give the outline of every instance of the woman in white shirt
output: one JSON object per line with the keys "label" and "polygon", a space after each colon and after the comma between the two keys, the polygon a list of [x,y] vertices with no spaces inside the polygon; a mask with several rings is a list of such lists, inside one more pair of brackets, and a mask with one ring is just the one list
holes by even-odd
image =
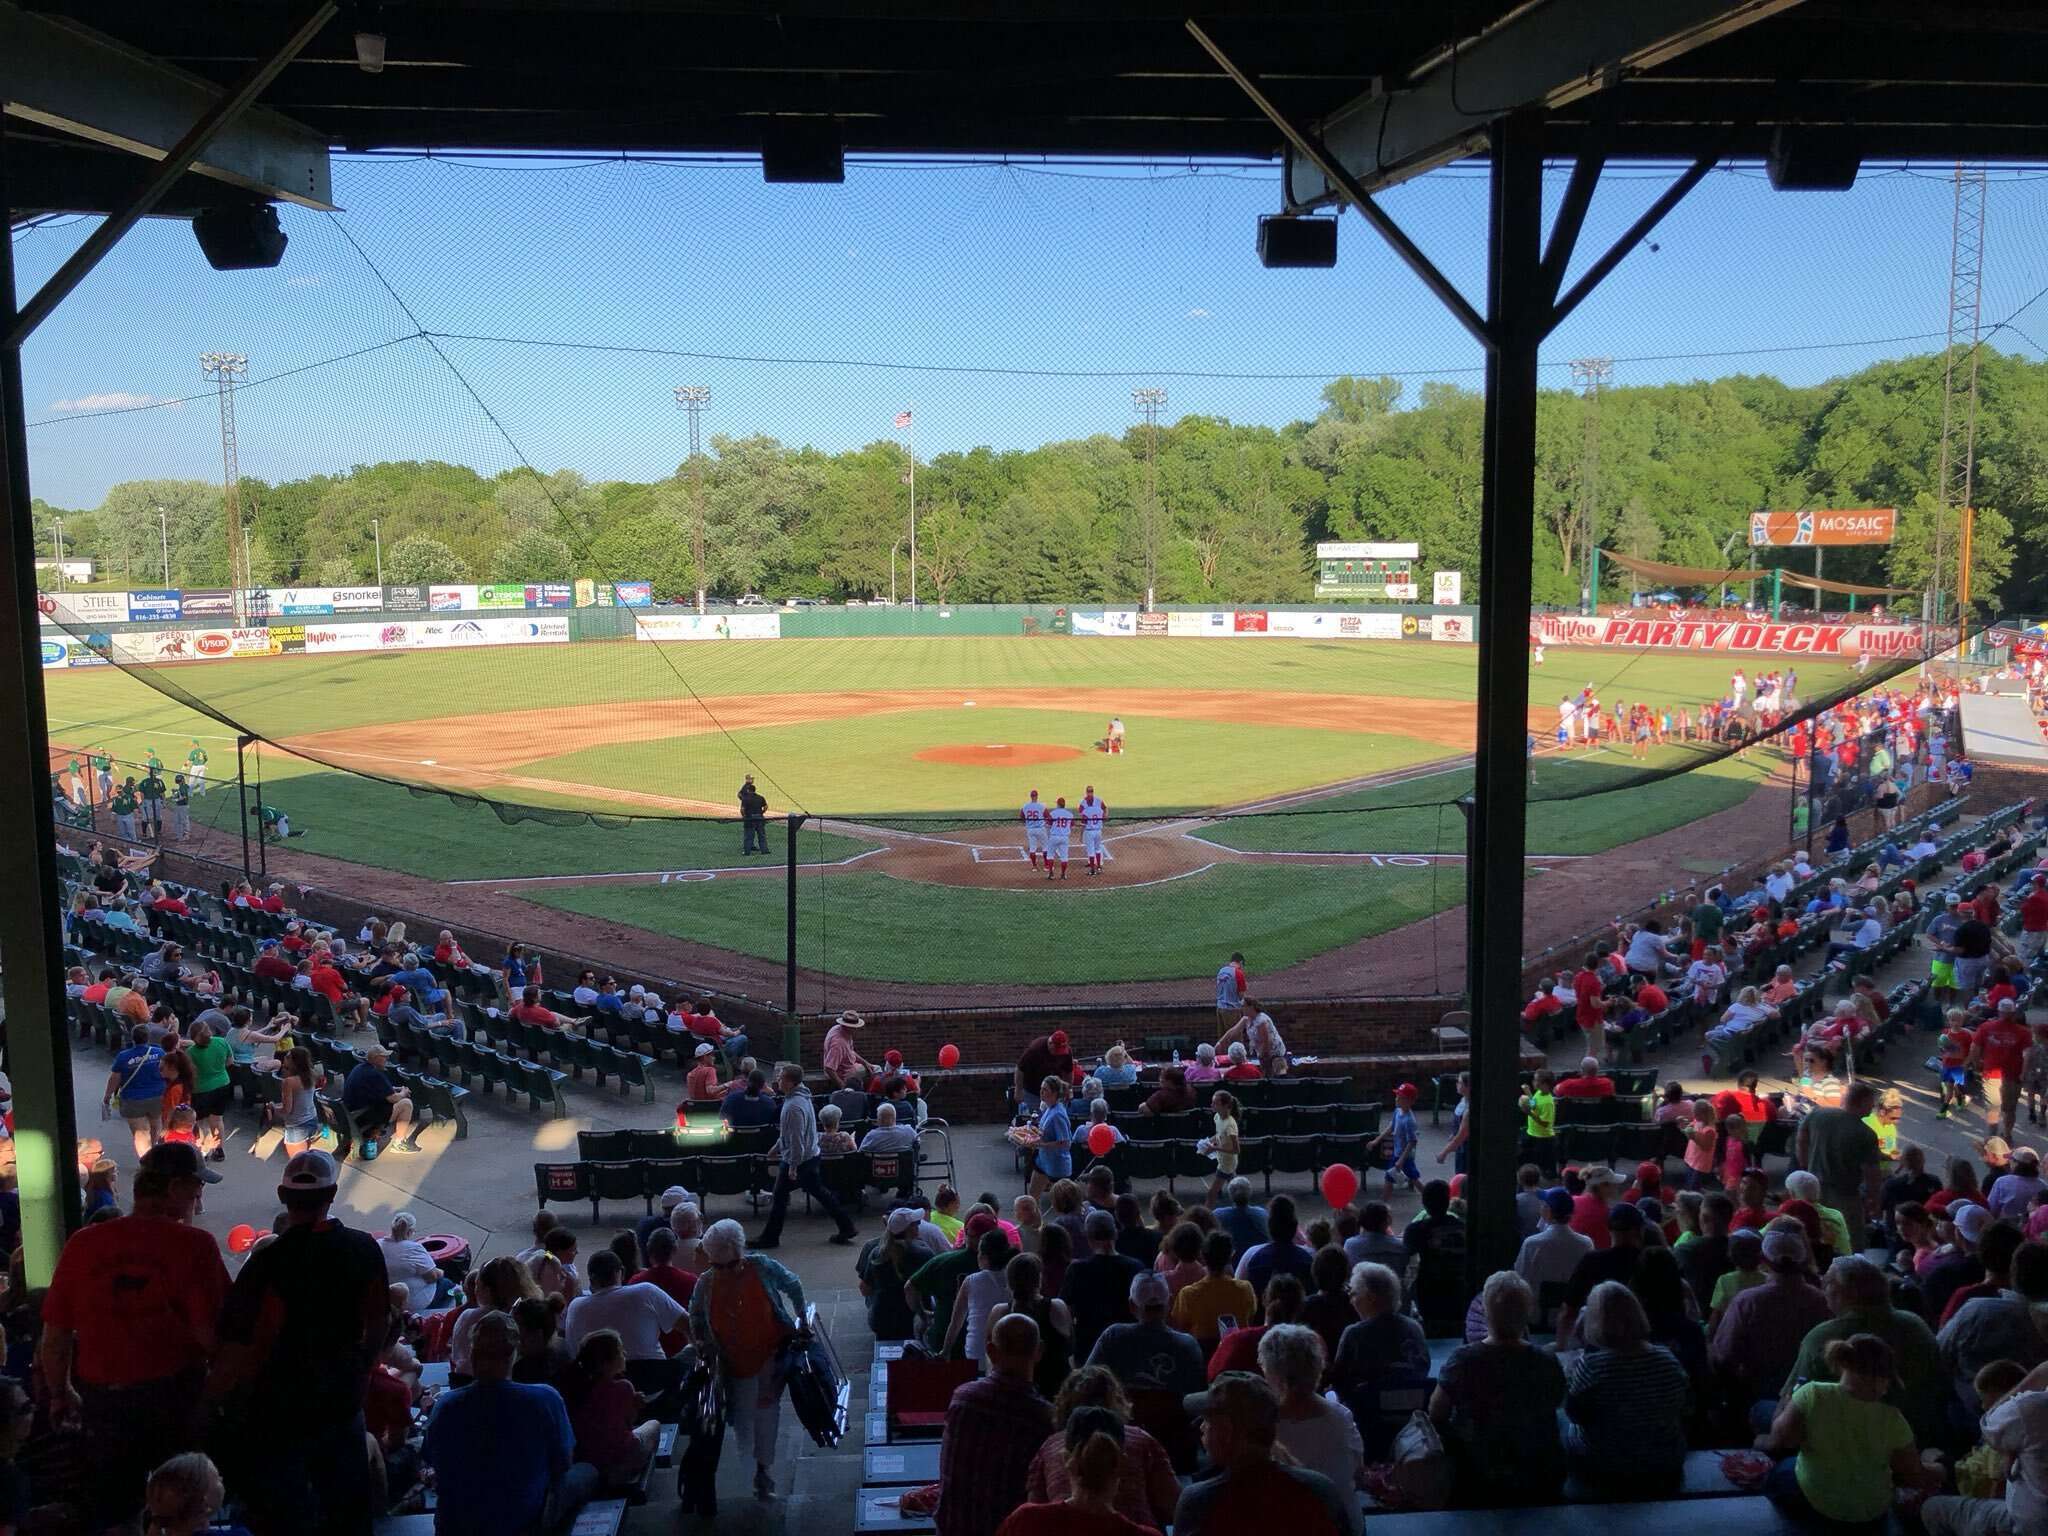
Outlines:
{"label": "woman in white shirt", "polygon": [[1289,1323],[1269,1326],[1259,1340],[1257,1356],[1261,1373],[1281,1398],[1276,1440],[1300,1466],[1323,1475],[1344,1495],[1364,1487],[1365,1459],[1361,1435],[1350,1410],[1318,1393],[1327,1361],[1323,1341],[1313,1328]]}
{"label": "woman in white shirt", "polygon": [[417,1223],[412,1213],[401,1211],[392,1218],[388,1236],[378,1239],[389,1283],[406,1287],[408,1312],[418,1312],[434,1307],[441,1290],[441,1272],[424,1245],[415,1239]]}
{"label": "woman in white shirt", "polygon": [[998,1230],[983,1233],[977,1248],[978,1269],[963,1280],[954,1305],[945,1346],[964,1336],[963,1357],[979,1366],[985,1366],[987,1333],[991,1309],[1010,1299],[1006,1273],[1008,1262],[1015,1252],[1004,1233]]}

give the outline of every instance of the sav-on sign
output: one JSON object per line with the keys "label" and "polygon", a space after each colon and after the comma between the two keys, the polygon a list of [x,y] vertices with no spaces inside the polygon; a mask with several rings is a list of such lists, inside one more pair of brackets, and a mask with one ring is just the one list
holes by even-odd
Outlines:
{"label": "sav-on sign", "polygon": [[1896,508],[1867,508],[1844,510],[1759,511],[1751,514],[1749,541],[1752,547],[1801,547],[1888,544],[1895,540]]}

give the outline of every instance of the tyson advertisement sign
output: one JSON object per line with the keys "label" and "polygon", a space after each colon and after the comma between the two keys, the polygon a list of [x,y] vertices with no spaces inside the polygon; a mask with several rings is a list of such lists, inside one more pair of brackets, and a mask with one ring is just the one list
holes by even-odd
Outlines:
{"label": "tyson advertisement sign", "polygon": [[1846,625],[1766,622],[1760,620],[1720,621],[1646,620],[1546,614],[1532,624],[1532,635],[1545,644],[1708,651],[1758,652],[1801,655],[1894,658],[1918,654],[1926,641],[1918,625]]}

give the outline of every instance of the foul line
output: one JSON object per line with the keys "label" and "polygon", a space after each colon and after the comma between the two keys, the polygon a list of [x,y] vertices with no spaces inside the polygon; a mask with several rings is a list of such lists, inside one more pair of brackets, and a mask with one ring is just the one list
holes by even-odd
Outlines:
{"label": "foul line", "polygon": [[[1469,855],[1461,852],[1418,852],[1387,850],[1364,851],[1274,850],[1244,849],[1217,842],[1198,833],[1189,832],[1181,834],[1189,840],[1248,858],[1294,858],[1317,859],[1421,858],[1451,860],[1465,860]],[[1524,859],[1557,862],[1589,859],[1597,856],[1532,853],[1525,853]]]}
{"label": "foul line", "polygon": [[[621,880],[665,877],[670,880],[729,875],[761,875],[786,873],[786,862],[772,859],[767,864],[730,866],[676,870],[651,870],[450,880],[441,883],[452,886],[488,885],[501,887],[521,884]],[[798,866],[799,871],[845,867],[887,850],[877,846],[835,861],[801,861]]]}

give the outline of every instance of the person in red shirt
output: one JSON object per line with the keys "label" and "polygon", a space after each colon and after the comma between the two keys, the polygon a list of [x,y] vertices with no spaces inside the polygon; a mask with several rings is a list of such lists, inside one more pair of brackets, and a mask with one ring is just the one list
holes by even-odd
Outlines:
{"label": "person in red shirt", "polygon": [[1604,986],[1598,973],[1599,955],[1589,952],[1584,958],[1582,968],[1572,977],[1572,988],[1575,1000],[1574,1021],[1577,1028],[1587,1037],[1587,1054],[1599,1060],[1605,1049],[1605,1012],[1603,998]]}
{"label": "person in red shirt", "polygon": [[81,996],[81,1000],[91,1004],[103,1006],[108,992],[116,979],[117,973],[110,969],[104,969],[100,972],[99,979],[85,989]]}
{"label": "person in red shirt", "polygon": [[540,987],[530,985],[523,989],[519,1000],[513,1003],[508,1011],[513,1020],[547,1029],[572,1028],[587,1022],[587,1018],[572,1018],[560,1015],[542,1005],[539,1000]]}
{"label": "person in red shirt", "polygon": [[1568,1224],[1572,1230],[1590,1239],[1597,1250],[1611,1247],[1610,1210],[1617,1199],[1621,1181],[1608,1166],[1595,1164],[1583,1170],[1585,1191],[1573,1197],[1573,1213]]}
{"label": "person in red shirt", "polygon": [[1259,1079],[1263,1075],[1259,1066],[1248,1060],[1243,1042],[1231,1043],[1228,1054],[1229,1065],[1221,1075],[1225,1080],[1246,1081]]}
{"label": "person in red shirt", "polygon": [[2022,1062],[2026,1048],[2031,1042],[2030,1032],[2013,999],[2007,999],[1997,1005],[1997,1011],[1975,1031],[1966,1067],[1978,1071],[1986,1080],[1995,1075],[2001,1079],[2000,1135],[2010,1142],[2020,1101],[2023,1095]]}
{"label": "person in red shirt", "polygon": [[[659,1227],[649,1234],[645,1248],[647,1267],[632,1276],[630,1284],[647,1283],[657,1286],[671,1296],[687,1313],[697,1281],[697,1274],[676,1264],[680,1241],[671,1227]],[[687,1318],[678,1322],[676,1331],[660,1336],[664,1353],[673,1358],[689,1342]]]}
{"label": "person in red shirt", "polygon": [[305,937],[302,924],[295,921],[287,924],[285,932],[278,942],[280,947],[289,954],[296,957],[307,953],[312,947],[310,941]]}
{"label": "person in red shirt", "polygon": [[1648,981],[1639,986],[1634,995],[1635,1004],[1653,1015],[1669,1008],[1670,1000],[1664,989],[1654,981]]}
{"label": "person in red shirt", "polygon": [[251,968],[255,976],[283,983],[288,985],[296,974],[296,966],[279,952],[280,947],[276,942],[266,940]]}
{"label": "person in red shirt", "polygon": [[2017,947],[2022,959],[2030,962],[2040,956],[2048,944],[2048,877],[2036,875],[2020,906],[2020,934]]}
{"label": "person in red shirt", "polygon": [[124,1525],[139,1511],[148,1473],[171,1456],[204,1447],[207,1413],[202,1391],[229,1282],[215,1238],[190,1224],[204,1187],[200,1154],[194,1145],[161,1144],[143,1155],[135,1180],[133,1214],[82,1228],[65,1243],[43,1305],[37,1364],[56,1419],[79,1428],[91,1451],[93,1476],[86,1483],[88,1525],[96,1531]]}
{"label": "person in red shirt", "polygon": [[1533,1027],[1562,1012],[1564,1005],[1555,995],[1554,983],[1540,986],[1522,1012],[1521,1017],[1525,1026]]}
{"label": "person in red shirt", "polygon": [[1996,928],[2000,920],[2002,905],[2000,890],[1995,881],[1986,883],[1976,894],[1969,906],[1979,921]]}
{"label": "person in red shirt", "polygon": [[1600,1061],[1590,1056],[1581,1061],[1578,1073],[1560,1081],[1553,1092],[1557,1098],[1612,1098],[1616,1092],[1614,1080],[1600,1073]]}
{"label": "person in red shirt", "polygon": [[260,900],[253,901],[252,905],[267,913],[282,914],[287,910],[282,894],[283,882],[273,882]]}
{"label": "person in red shirt", "polygon": [[1745,1124],[1745,1139],[1753,1140],[1756,1133],[1754,1128],[1772,1118],[1770,1101],[1758,1093],[1759,1075],[1750,1069],[1738,1073],[1736,1086],[1715,1094],[1712,1101],[1716,1119],[1724,1121],[1731,1117],[1739,1117]]}
{"label": "person in red shirt", "polygon": [[179,898],[159,886],[153,886],[152,891],[153,898],[151,905],[153,910],[184,916],[189,916],[189,907]]}

